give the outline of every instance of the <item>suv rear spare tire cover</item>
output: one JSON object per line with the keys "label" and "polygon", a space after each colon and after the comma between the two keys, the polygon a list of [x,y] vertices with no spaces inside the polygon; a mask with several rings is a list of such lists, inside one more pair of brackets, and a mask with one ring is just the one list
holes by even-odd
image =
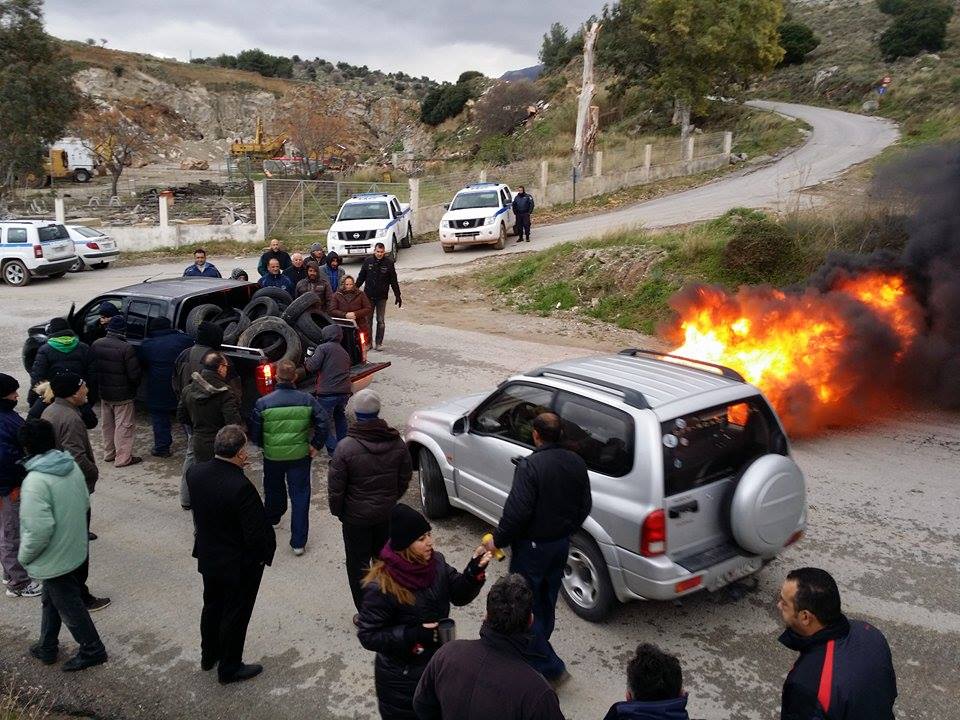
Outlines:
{"label": "suv rear spare tire cover", "polygon": [[805,481],[799,468],[789,457],[768,453],[756,459],[744,471],[734,493],[730,508],[730,524],[735,539],[740,547],[754,554],[768,556],[773,555],[783,548],[792,535],[804,522],[806,510]]}

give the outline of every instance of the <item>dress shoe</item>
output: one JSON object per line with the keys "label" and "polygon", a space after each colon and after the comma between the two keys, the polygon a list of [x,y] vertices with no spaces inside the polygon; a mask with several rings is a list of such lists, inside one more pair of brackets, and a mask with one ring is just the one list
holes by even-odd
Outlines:
{"label": "dress shoe", "polygon": [[242,664],[240,668],[230,676],[219,678],[220,684],[228,684],[242,681],[250,679],[260,674],[263,670],[263,666],[259,664]]}
{"label": "dress shoe", "polygon": [[63,664],[62,669],[65,672],[74,672],[105,663],[109,657],[105,651],[100,654],[90,657],[84,657],[78,654],[68,660]]}
{"label": "dress shoe", "polygon": [[137,456],[132,456],[130,461],[124,464],[117,464],[115,467],[119,468],[126,467],[142,463],[144,458]]}
{"label": "dress shoe", "polygon": [[155,457],[162,458],[168,458],[172,456],[172,452],[169,450],[155,450],[150,453]]}
{"label": "dress shoe", "polygon": [[201,670],[206,671],[210,670],[217,665],[219,659],[215,658],[204,658],[202,657],[200,662]]}
{"label": "dress shoe", "polygon": [[39,660],[46,665],[51,665],[57,662],[59,650],[58,648],[51,651],[43,649],[39,643],[36,643],[30,646],[29,651],[30,655]]}
{"label": "dress shoe", "polygon": [[359,619],[359,614],[354,614],[352,618],[352,622],[355,627],[359,628],[360,624]]}
{"label": "dress shoe", "polygon": [[94,541],[98,539],[98,535],[92,532],[88,531],[88,541]]}

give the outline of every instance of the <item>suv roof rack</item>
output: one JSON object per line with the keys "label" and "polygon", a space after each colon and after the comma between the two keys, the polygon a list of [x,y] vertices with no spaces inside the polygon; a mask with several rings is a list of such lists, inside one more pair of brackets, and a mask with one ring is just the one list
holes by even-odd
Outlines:
{"label": "suv roof rack", "polygon": [[351,196],[351,199],[360,198],[388,197],[389,193],[371,192],[365,193],[357,193]]}
{"label": "suv roof rack", "polygon": [[480,182],[478,183],[473,183],[465,185],[465,189],[495,187],[501,184],[497,182]]}
{"label": "suv roof rack", "polygon": [[546,367],[541,367],[525,374],[529,377],[536,377],[553,376],[563,379],[568,379],[614,392],[622,395],[626,404],[637,409],[650,409],[650,405],[643,393],[637,390],[623,387],[616,383],[565,370]]}
{"label": "suv roof rack", "polygon": [[747,382],[742,375],[729,367],[714,363],[657,351],[633,348],[621,350],[618,354],[635,357],[640,354],[671,360],[677,360],[697,366],[703,366],[693,368],[716,374],[714,371],[719,371],[722,376],[728,379],[743,383]]}

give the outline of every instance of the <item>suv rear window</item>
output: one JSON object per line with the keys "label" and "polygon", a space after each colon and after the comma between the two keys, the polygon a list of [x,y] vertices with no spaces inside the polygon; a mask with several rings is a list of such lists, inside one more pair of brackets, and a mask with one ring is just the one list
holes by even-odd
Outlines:
{"label": "suv rear window", "polygon": [[767,453],[786,454],[786,441],[767,403],[759,396],[689,414],[661,423],[664,470],[664,496],[676,495],[736,474],[755,458]]}
{"label": "suv rear window", "polygon": [[37,230],[40,242],[52,241],[64,239],[69,239],[69,233],[63,225],[51,225],[49,226],[39,227]]}

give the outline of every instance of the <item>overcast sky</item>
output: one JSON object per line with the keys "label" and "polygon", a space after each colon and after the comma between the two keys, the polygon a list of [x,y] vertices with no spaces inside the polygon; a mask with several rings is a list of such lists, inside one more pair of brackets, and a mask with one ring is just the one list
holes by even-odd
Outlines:
{"label": "overcast sky", "polygon": [[506,71],[536,64],[542,37],[554,20],[574,29],[592,13],[599,13],[604,0],[410,0],[157,0],[46,0],[45,9],[48,33],[66,39],[107,38],[107,47],[181,59],[231,53],[255,47],[271,53],[347,62],[389,72],[402,71],[417,77],[424,75],[440,80],[455,80],[462,71],[475,68],[494,78]]}

